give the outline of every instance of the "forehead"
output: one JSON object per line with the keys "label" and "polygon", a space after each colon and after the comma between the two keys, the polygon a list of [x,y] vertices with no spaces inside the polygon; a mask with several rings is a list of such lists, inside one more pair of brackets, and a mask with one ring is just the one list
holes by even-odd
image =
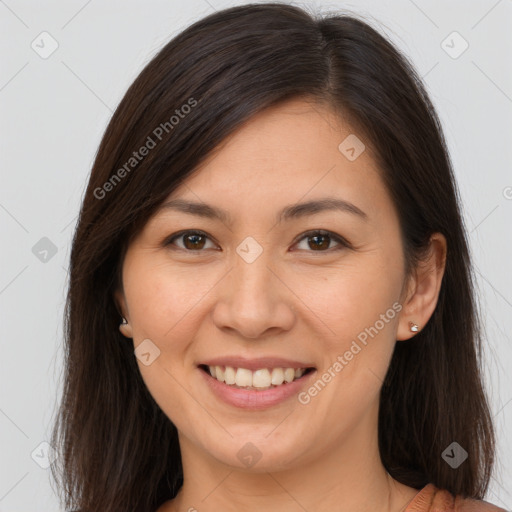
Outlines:
{"label": "forehead", "polygon": [[[345,164],[350,162],[346,157],[342,160],[339,146],[348,137],[355,136],[350,126],[342,120],[328,107],[309,100],[301,99],[292,99],[262,111],[253,116],[225,140],[200,167],[208,167],[219,175],[221,168],[227,167],[240,172],[247,170],[250,175],[261,175],[265,171],[280,171],[272,173],[274,179],[286,180],[292,177],[298,177],[303,170],[321,169],[326,164]],[[344,165],[346,170],[360,166],[354,165]],[[365,164],[371,160],[367,155]]]}
{"label": "forehead", "polygon": [[353,129],[327,106],[301,99],[293,99],[262,111],[251,118],[231,135],[168,197],[168,201],[177,198],[216,205],[227,210],[236,209],[236,215],[245,213],[254,217],[260,210],[280,212],[284,205],[328,197],[336,197],[356,205],[370,216],[375,216],[390,208],[390,200],[375,163],[362,135],[354,133]]}

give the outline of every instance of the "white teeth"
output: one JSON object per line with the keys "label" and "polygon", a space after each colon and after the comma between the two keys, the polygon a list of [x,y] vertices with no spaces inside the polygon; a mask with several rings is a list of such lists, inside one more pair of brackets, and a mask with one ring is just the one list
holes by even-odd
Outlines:
{"label": "white teeth", "polygon": [[217,380],[221,381],[222,383],[224,380],[224,372],[221,366],[215,366],[215,372]]}
{"label": "white teeth", "polygon": [[225,369],[224,376],[224,380],[226,384],[232,385],[236,383],[236,371],[234,368],[230,367],[226,367]]}
{"label": "white teeth", "polygon": [[241,387],[248,386],[252,386],[252,382],[253,378],[252,373],[250,370],[242,368],[238,368],[236,372],[236,376],[235,379],[236,385]]}
{"label": "white teeth", "polygon": [[271,377],[270,373],[268,369],[261,369],[254,372],[253,371],[252,386],[258,388],[269,387],[271,384]]}
{"label": "white teeth", "polygon": [[270,369],[264,368],[253,371],[243,368],[235,368],[228,366],[208,366],[211,376],[221,382],[238,387],[249,387],[261,389],[267,389],[273,386],[278,386],[284,383],[289,383],[298,378],[302,377],[307,369],[303,368],[276,368]]}
{"label": "white teeth", "polygon": [[292,368],[286,368],[284,372],[284,378],[287,383],[288,381],[288,383],[293,381],[295,376],[295,370]]}
{"label": "white teeth", "polygon": [[274,385],[281,385],[284,381],[284,372],[282,368],[273,368],[271,382]]}

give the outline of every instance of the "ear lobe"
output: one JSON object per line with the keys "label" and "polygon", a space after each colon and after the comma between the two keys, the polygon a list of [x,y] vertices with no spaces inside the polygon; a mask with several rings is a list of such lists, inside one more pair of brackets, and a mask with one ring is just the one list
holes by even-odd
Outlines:
{"label": "ear lobe", "polygon": [[[447,246],[445,237],[440,233],[434,233],[430,239],[430,243],[427,257],[417,267],[409,284],[408,298],[403,306],[397,330],[397,340],[406,340],[412,337],[425,326],[433,313],[436,307],[444,274],[446,261]],[[411,329],[411,324],[419,325],[418,329]]]}
{"label": "ear lobe", "polygon": [[119,289],[114,292],[114,300],[118,311],[121,317],[119,325],[119,330],[125,337],[129,338],[133,338],[132,328],[130,322],[126,301],[124,295]]}

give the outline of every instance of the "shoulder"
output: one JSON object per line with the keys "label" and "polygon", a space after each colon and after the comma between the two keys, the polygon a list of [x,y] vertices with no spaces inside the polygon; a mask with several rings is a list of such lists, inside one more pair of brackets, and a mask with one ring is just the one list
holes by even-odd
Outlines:
{"label": "shoulder", "polygon": [[483,500],[478,500],[467,498],[463,498],[458,495],[455,499],[455,511],[460,512],[506,512],[506,510]]}
{"label": "shoulder", "polygon": [[404,512],[506,512],[505,509],[496,506],[486,501],[467,498],[452,495],[449,491],[441,489],[430,483],[418,492],[414,499],[411,501]]}

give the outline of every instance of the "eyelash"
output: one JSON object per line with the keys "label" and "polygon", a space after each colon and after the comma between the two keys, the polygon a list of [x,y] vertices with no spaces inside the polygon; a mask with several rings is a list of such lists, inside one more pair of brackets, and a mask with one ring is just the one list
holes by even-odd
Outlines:
{"label": "eyelash", "polygon": [[[341,236],[329,231],[323,230],[310,230],[300,235],[300,238],[297,238],[294,245],[305,239],[315,236],[328,236],[333,241],[337,242],[339,245],[336,247],[318,251],[310,250],[305,252],[320,253],[328,253],[346,248],[352,248],[351,244]],[[186,235],[198,235],[207,238],[211,240],[208,234],[200,230],[183,230],[168,237],[164,242],[164,246],[172,245],[175,240],[181,238]],[[206,249],[195,250],[191,250],[184,248],[175,246],[176,249],[191,253],[197,253],[204,252]]]}

